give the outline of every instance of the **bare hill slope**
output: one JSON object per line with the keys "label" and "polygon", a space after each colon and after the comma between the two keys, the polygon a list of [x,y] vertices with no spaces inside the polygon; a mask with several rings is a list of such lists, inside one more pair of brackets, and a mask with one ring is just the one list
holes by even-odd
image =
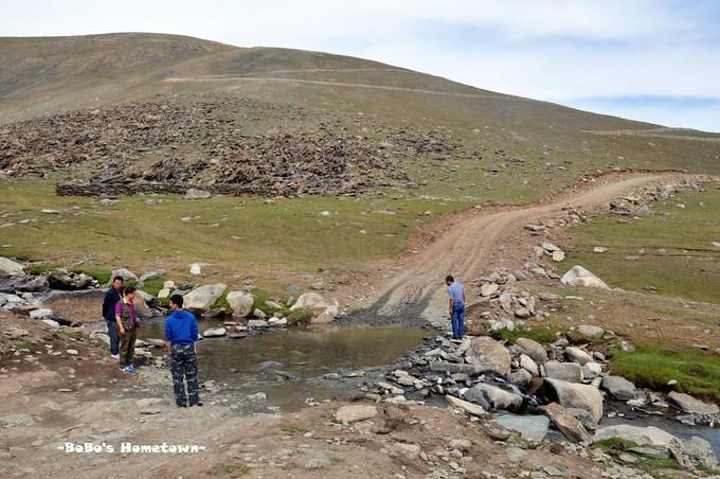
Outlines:
{"label": "bare hill slope", "polygon": [[[130,33],[56,38],[0,38],[0,160],[0,174],[5,176],[46,175],[107,182],[122,170],[141,182],[172,181],[201,186],[222,184],[221,190],[266,194],[347,193],[394,187],[407,193],[485,201],[524,202],[573,183],[583,176],[611,169],[680,169],[705,173],[720,173],[720,135],[665,128],[478,89],[437,77],[358,58],[278,48],[241,48],[183,36]],[[313,187],[332,177],[331,189]],[[311,149],[314,165],[309,168],[306,160]]]}

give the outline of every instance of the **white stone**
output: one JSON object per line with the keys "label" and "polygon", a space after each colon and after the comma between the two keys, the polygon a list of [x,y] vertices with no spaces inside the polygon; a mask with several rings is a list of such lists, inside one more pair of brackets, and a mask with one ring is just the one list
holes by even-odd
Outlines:
{"label": "white stone", "polygon": [[561,281],[564,284],[582,287],[591,287],[605,289],[610,289],[606,283],[591,272],[581,266],[577,265],[572,267],[569,271],[562,276]]}
{"label": "white stone", "polygon": [[250,294],[243,291],[232,291],[227,294],[226,299],[232,310],[233,316],[242,318],[243,317],[247,317],[253,309],[254,301],[254,297]]}
{"label": "white stone", "polygon": [[210,308],[223,294],[227,286],[221,282],[216,284],[199,286],[188,293],[184,296],[184,306],[189,309],[197,309],[202,310]]}

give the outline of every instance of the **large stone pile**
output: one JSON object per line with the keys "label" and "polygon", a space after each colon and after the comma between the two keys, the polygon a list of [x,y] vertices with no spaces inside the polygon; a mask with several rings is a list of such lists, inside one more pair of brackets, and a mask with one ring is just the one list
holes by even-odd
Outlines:
{"label": "large stone pile", "polygon": [[373,126],[374,138],[351,134],[333,111],[313,111],[311,116],[301,107],[213,94],[188,97],[161,96],[152,101],[68,112],[10,124],[0,130],[0,175],[9,177],[44,176],[53,171],[82,165],[82,171],[95,172],[90,178],[78,177],[70,183],[58,185],[57,192],[64,195],[110,195],[144,193],[176,193],[180,190],[198,186],[213,193],[274,195],[355,194],[373,186],[407,186],[410,180],[399,166],[401,159],[414,155],[438,156],[461,148],[447,134],[432,130],[428,132],[408,132],[383,126]]}

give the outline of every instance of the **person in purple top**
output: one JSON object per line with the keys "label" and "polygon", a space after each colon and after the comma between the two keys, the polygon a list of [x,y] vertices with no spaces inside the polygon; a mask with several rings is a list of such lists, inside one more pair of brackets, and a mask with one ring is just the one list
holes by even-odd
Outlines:
{"label": "person in purple top", "polygon": [[449,300],[449,311],[452,327],[453,339],[462,340],[465,332],[464,322],[466,298],[466,292],[464,286],[460,283],[455,281],[452,275],[448,275],[445,279]]}
{"label": "person in purple top", "polygon": [[135,371],[132,361],[137,334],[137,317],[134,304],[135,288],[130,286],[125,288],[122,300],[118,301],[115,307],[115,318],[117,323],[120,340],[120,367],[124,372],[131,373]]}

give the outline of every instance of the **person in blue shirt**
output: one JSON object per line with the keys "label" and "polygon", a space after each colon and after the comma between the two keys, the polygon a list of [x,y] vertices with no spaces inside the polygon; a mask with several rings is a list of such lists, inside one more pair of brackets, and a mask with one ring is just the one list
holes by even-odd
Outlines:
{"label": "person in blue shirt", "polygon": [[452,275],[448,275],[445,279],[449,300],[449,311],[452,327],[453,339],[462,340],[465,332],[464,322],[466,298],[466,292],[464,286],[460,283],[455,281]]}
{"label": "person in blue shirt", "polygon": [[[198,324],[194,315],[183,308],[183,296],[173,294],[170,298],[170,308],[172,312],[165,320],[165,338],[168,351],[171,356],[171,368],[175,398],[178,407],[195,406],[201,406],[198,391],[197,366],[197,349],[196,342],[198,338]],[[187,396],[185,388],[185,381],[187,385]]]}

